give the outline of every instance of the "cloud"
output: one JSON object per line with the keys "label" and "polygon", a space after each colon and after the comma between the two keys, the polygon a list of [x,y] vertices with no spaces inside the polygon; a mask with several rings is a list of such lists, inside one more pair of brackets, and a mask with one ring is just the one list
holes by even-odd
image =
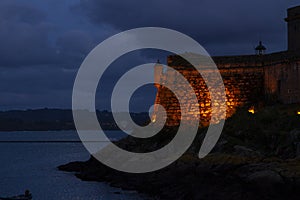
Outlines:
{"label": "cloud", "polygon": [[[33,0],[29,1],[15,0],[0,0],[0,109],[17,108],[53,107],[71,107],[71,96],[73,83],[78,68],[85,57],[96,45],[108,37],[121,31],[133,28],[147,26],[159,26],[178,30],[194,38],[208,50],[212,55],[246,54],[254,52],[253,48],[261,38],[268,49],[268,52],[284,50],[286,46],[286,25],[283,19],[286,15],[286,8],[300,3],[295,0],[291,1],[255,0],[251,1],[231,0],[224,1],[220,0],[153,0],[149,1],[131,0],[124,1],[108,0],[54,0]],[[158,59],[164,61],[168,53],[148,50],[127,54],[116,61],[110,66],[101,82],[104,87],[100,87],[97,96],[97,106],[104,109],[109,108],[110,102],[108,98],[117,79],[129,69],[139,64],[154,62]],[[135,95],[136,101],[132,101],[137,110],[143,110],[148,104],[153,103],[153,87],[148,87]]]}
{"label": "cloud", "polygon": [[89,23],[82,24],[81,17],[73,14],[67,5],[72,1],[64,2],[63,7],[60,1],[53,5],[53,0],[39,1],[32,1],[22,2],[18,0],[1,0],[0,4],[0,93],[1,97],[0,102],[0,109],[47,107],[71,107],[72,88],[77,70],[84,58],[88,53],[103,37],[103,35],[109,35],[110,28],[102,32],[95,26]]}
{"label": "cloud", "polygon": [[3,22],[7,21],[8,22],[20,22],[28,24],[37,24],[42,22],[46,18],[46,14],[41,11],[40,10],[30,6],[23,4],[14,4],[10,2],[12,1],[7,1],[3,0],[5,1],[1,1],[0,14],[0,21]]}
{"label": "cloud", "polygon": [[[174,29],[190,35],[203,45],[208,47],[211,51],[220,54],[228,52],[243,53],[247,52],[249,53],[253,51],[253,43],[261,39],[265,40],[273,49],[270,50],[276,51],[285,47],[285,23],[283,20],[286,14],[287,3],[283,1],[279,1],[275,2],[271,0],[262,1],[258,0],[249,1],[231,0],[224,1],[218,0],[192,0],[188,1],[178,0],[167,0],[163,1],[155,0],[146,2],[137,0],[122,1],[106,0],[96,1],[98,0],[81,0],[78,6],[94,24],[108,24],[120,30],[146,26],[159,26]],[[217,47],[218,50],[212,50]]]}
{"label": "cloud", "polygon": [[96,42],[95,41],[93,37],[87,32],[79,30],[69,30],[57,38],[56,44],[57,48],[57,52],[60,56],[61,60],[62,63],[66,64],[66,65],[74,68],[75,67],[77,68],[82,61],[83,61],[86,56],[94,47]]}
{"label": "cloud", "polygon": [[19,5],[10,3],[4,1],[0,3],[0,66],[3,67],[24,65],[54,64],[57,60],[55,50],[49,43],[48,38],[49,32],[53,29],[52,25],[45,22],[46,14],[32,6],[23,4]]}
{"label": "cloud", "polygon": [[[91,33],[94,27],[90,26],[90,30],[81,30],[79,25],[76,24],[79,18],[74,18],[74,22],[68,21],[71,17],[66,20],[64,20],[62,15],[59,24],[54,16],[56,7],[51,8],[54,10],[45,9],[36,7],[33,3],[19,4],[15,1],[0,1],[0,67],[21,67],[32,66],[51,65],[54,67],[63,65],[66,67],[77,68],[88,53],[97,43],[96,37]],[[68,9],[64,11],[67,13]]]}
{"label": "cloud", "polygon": [[1,93],[0,104],[0,109],[24,108],[41,107],[65,107],[70,108],[71,102],[71,90],[76,74],[76,70],[67,70],[62,67],[58,67],[54,68],[49,66],[34,66],[30,67],[26,67],[14,68],[5,68],[0,71],[0,89]]}

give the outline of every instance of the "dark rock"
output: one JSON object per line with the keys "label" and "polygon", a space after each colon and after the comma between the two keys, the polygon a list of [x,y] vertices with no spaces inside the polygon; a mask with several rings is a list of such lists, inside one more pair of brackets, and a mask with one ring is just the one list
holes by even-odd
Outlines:
{"label": "dark rock", "polygon": [[63,171],[72,172],[78,172],[82,171],[82,170],[85,165],[85,163],[83,162],[70,162],[70,163],[63,165],[58,166],[58,169]]}
{"label": "dark rock", "polygon": [[[167,167],[158,171],[142,174],[131,174],[117,171],[106,166],[92,157],[87,162],[75,162],[65,165],[59,167],[60,170],[76,172],[76,176],[83,180],[104,181],[113,186],[128,190],[134,190],[159,199],[182,199],[229,200],[241,199],[245,200],[268,199],[276,200],[287,199],[299,199],[300,193],[300,160],[294,157],[300,155],[300,131],[296,129],[292,131],[284,131],[274,134],[272,130],[264,130],[259,132],[255,132],[234,130],[234,125],[231,129],[235,135],[223,135],[212,153],[201,159],[198,158],[198,153],[205,130],[201,130],[195,141],[191,148],[178,160]],[[148,143],[140,143],[133,138],[125,139],[114,143],[118,146],[133,152],[142,152],[146,150],[152,151],[169,142],[170,138],[163,134],[152,140]],[[168,136],[173,136],[173,130],[167,130]],[[253,126],[259,122],[255,122]]]}
{"label": "dark rock", "polygon": [[235,151],[232,153],[242,156],[260,156],[262,155],[258,152],[244,146],[236,145],[233,147]]}

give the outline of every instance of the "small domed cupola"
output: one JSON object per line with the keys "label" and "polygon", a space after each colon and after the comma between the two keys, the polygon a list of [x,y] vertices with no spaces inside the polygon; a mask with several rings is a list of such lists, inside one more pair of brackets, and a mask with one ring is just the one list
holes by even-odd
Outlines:
{"label": "small domed cupola", "polygon": [[260,40],[259,44],[255,49],[257,55],[263,55],[265,53],[266,49],[266,48],[262,43]]}

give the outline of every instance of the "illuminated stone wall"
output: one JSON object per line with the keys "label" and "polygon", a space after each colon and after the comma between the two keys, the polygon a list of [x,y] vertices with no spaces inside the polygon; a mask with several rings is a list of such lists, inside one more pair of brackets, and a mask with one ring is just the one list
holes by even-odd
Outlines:
{"label": "illuminated stone wall", "polygon": [[[289,103],[300,103],[300,24],[300,6],[288,9],[288,17],[285,19],[288,24],[288,50],[286,51],[263,55],[230,56],[216,57],[213,58],[218,68],[223,79],[226,91],[226,105],[227,117],[231,116],[238,107],[249,106],[254,107],[261,102],[265,104],[274,102]],[[218,119],[211,119],[211,101],[209,92],[204,81],[200,75],[194,70],[192,66],[179,56],[168,56],[168,65],[182,74],[190,83],[194,89],[198,100],[200,111],[189,111],[196,116],[200,115],[203,125],[211,120],[211,122],[218,121]],[[176,98],[172,92],[156,83],[157,90],[157,94],[155,102],[164,106],[167,112],[167,125],[178,125],[180,120],[180,107]],[[161,65],[155,66],[155,81],[162,83],[167,81],[171,81],[176,78],[172,72],[165,71]],[[154,122],[159,115],[154,108],[153,120]],[[176,83],[176,90],[184,89],[180,83]],[[188,93],[183,101],[188,102],[191,97]],[[215,73],[212,71],[208,71],[204,73]],[[218,91],[209,91],[211,92],[218,93]],[[189,56],[196,56],[190,53]],[[220,116],[216,118],[224,117],[225,116]]]}
{"label": "illuminated stone wall", "polygon": [[[280,101],[283,103],[295,103],[300,102],[300,57],[295,54],[290,54],[286,52],[264,55],[236,56],[220,57],[213,58],[223,79],[226,95],[226,117],[232,116],[238,107],[244,107],[249,108],[253,106],[255,107],[268,101],[276,102]],[[191,110],[193,116],[200,115],[201,125],[206,125],[210,122],[214,123],[218,122],[218,119],[211,119],[211,103],[210,94],[204,80],[192,66],[179,56],[168,56],[168,65],[182,74],[189,82],[193,88],[198,99],[199,106],[199,110]],[[167,126],[179,125],[181,116],[180,111],[180,105],[174,94],[168,89],[160,85],[156,85],[157,89],[157,94],[155,103],[160,104],[167,110]],[[177,78],[171,72],[165,71],[161,65],[156,65],[155,70],[155,77],[156,81],[161,82],[171,81]],[[184,99],[187,105],[191,96],[187,93]],[[184,87],[180,83],[176,83],[177,91]],[[205,74],[216,73],[212,71],[205,71]],[[218,116],[217,118],[222,118],[221,111]],[[160,115],[156,113],[155,117]],[[210,91],[215,93],[218,91]],[[192,118],[186,120],[192,120]]]}

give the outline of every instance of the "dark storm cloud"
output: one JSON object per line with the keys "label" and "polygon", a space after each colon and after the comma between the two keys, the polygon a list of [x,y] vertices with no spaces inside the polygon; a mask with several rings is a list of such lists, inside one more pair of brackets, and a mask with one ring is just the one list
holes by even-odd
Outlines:
{"label": "dark storm cloud", "polygon": [[135,0],[123,1],[101,0],[102,1],[92,0],[81,0],[79,6],[88,17],[96,24],[109,24],[121,30],[144,26],[160,26],[174,29],[187,34],[195,38],[199,42],[210,49],[213,53],[222,54],[253,52],[253,47],[260,38],[271,45],[273,51],[285,48],[285,24],[283,20],[286,14],[287,1],[282,1],[264,0],[266,1],[256,0],[251,1],[231,0],[224,1],[222,0],[194,0],[186,1],[182,0],[146,1]]}
{"label": "dark storm cloud", "polygon": [[46,17],[45,13],[44,13],[37,9],[33,7],[31,7],[27,5],[13,4],[12,5],[10,1],[7,1],[3,0],[2,2],[1,0],[0,13],[0,21],[3,22],[21,22],[31,24],[37,24],[43,21]]}
{"label": "dark storm cloud", "polygon": [[[77,69],[83,59],[83,55],[77,56],[83,51],[80,45],[73,45],[78,43],[82,40],[81,44],[87,41],[83,35],[78,33],[65,25],[67,31],[60,28],[60,24],[56,23],[51,19],[54,10],[44,9],[31,2],[21,2],[17,1],[0,1],[0,97],[0,109],[32,108],[41,107],[66,107],[70,108],[71,102],[71,91]],[[85,54],[89,51],[85,48]],[[63,24],[68,23],[62,21]]]}
{"label": "dark storm cloud", "polygon": [[[161,58],[161,52],[148,49],[142,50],[133,51],[121,56],[117,59],[107,68],[99,82],[96,97],[96,107],[99,109],[110,109],[110,101],[111,95],[115,85],[122,75],[132,68],[142,64],[149,63],[153,63],[156,61],[153,57],[157,58]],[[132,100],[131,104],[132,104],[131,108],[135,111],[144,111],[148,110],[148,107],[152,105],[154,101],[155,92],[154,88],[152,84],[152,87],[142,87],[131,100]],[[146,75],[153,76],[153,74],[148,74]],[[141,76],[136,78],[142,78]],[[165,55],[163,58],[166,59]],[[126,90],[126,87],[123,88]]]}
{"label": "dark storm cloud", "polygon": [[40,65],[51,65],[54,67],[64,64],[69,67],[77,68],[87,54],[97,43],[96,39],[91,35],[89,31],[81,30],[80,27],[68,27],[68,21],[61,21],[60,24],[50,19],[55,14],[54,10],[46,12],[45,10],[36,8],[34,4],[17,3],[16,1],[0,1],[0,67],[14,67]]}
{"label": "dark storm cloud", "polygon": [[6,1],[0,1],[0,65],[1,67],[25,65],[51,64],[56,62],[57,58],[55,50],[48,42],[48,35],[53,26],[45,22],[46,18],[46,14],[34,7],[22,4],[21,5]]}
{"label": "dark storm cloud", "polygon": [[78,30],[71,30],[64,33],[57,39],[56,44],[58,49],[57,52],[60,56],[62,62],[69,65],[69,66],[74,67],[74,64],[77,68],[82,61],[83,61],[86,56],[94,47],[96,43],[94,39],[91,35],[86,32]]}
{"label": "dark storm cloud", "polygon": [[[72,88],[77,70],[85,57],[97,44],[107,37],[111,35],[114,30],[108,27],[99,25],[96,26],[87,22],[83,23],[81,20],[85,18],[70,12],[69,7],[65,4],[63,8],[58,4],[50,6],[46,3],[39,5],[32,2],[21,2],[17,0],[13,1],[0,1],[0,96],[0,109],[30,108],[43,107],[71,107]],[[110,88],[112,81],[121,76],[121,72],[131,67],[135,60],[142,64],[145,59],[140,55],[135,53],[134,57],[129,57],[121,62],[117,62],[113,68],[106,73],[106,77],[103,80],[103,84]],[[104,96],[109,96],[109,89],[102,92]],[[54,2],[52,0],[47,3]]]}
{"label": "dark storm cloud", "polygon": [[[286,8],[299,4],[298,0],[280,0],[276,1],[266,0],[262,1],[256,0],[249,1],[237,0],[154,0],[147,1],[135,0],[120,1],[112,0],[33,0],[29,1],[19,0],[0,0],[0,109],[50,107],[71,107],[71,96],[73,83],[78,69],[85,56],[100,42],[120,31],[143,26],[159,26],[174,29],[193,37],[212,54],[217,55],[253,53],[253,49],[260,38],[268,48],[268,52],[284,50],[286,46],[286,25],[283,19],[286,15]],[[97,98],[98,107],[105,109],[110,105],[109,97],[114,84],[121,75],[131,68],[139,64],[154,62],[158,58],[164,61],[168,53],[150,51],[134,52],[121,58],[112,64],[102,80],[103,90],[100,86]],[[136,110],[145,110],[145,105],[153,103],[153,88],[149,88],[135,96],[137,101],[133,101],[136,106]]]}
{"label": "dark storm cloud", "polygon": [[61,67],[56,67],[56,68],[44,66],[38,66],[30,67],[26,67],[14,68],[5,68],[0,71],[0,89],[1,93],[0,104],[0,109],[32,108],[37,107],[70,107],[71,101],[71,90],[74,79],[76,74],[76,70],[65,69]]}

